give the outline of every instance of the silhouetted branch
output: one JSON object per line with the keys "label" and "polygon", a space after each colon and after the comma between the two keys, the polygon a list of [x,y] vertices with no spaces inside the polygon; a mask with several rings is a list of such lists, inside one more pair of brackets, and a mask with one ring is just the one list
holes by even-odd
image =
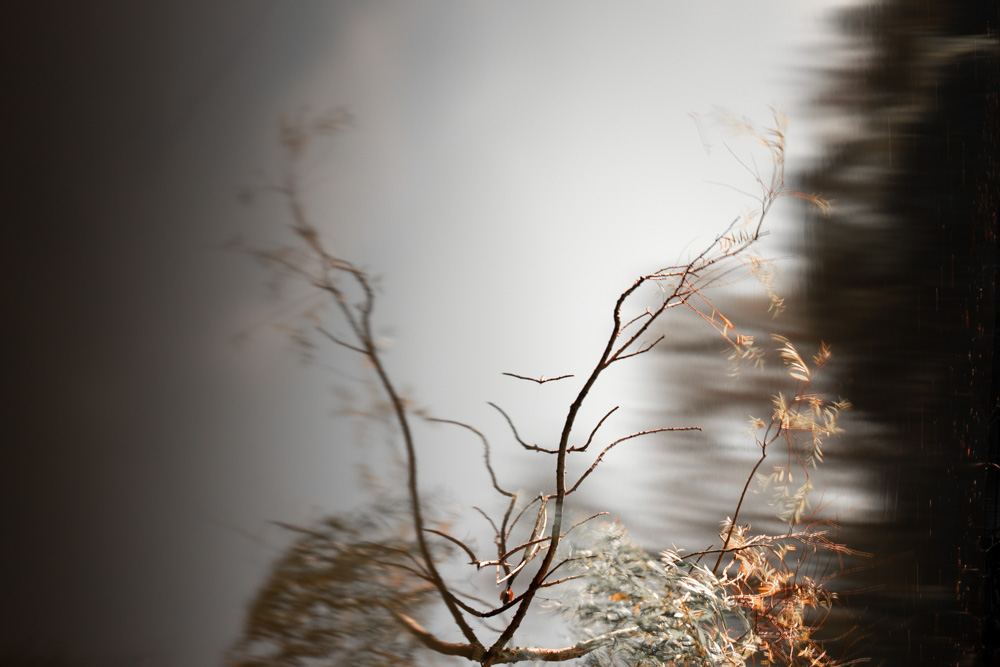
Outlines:
{"label": "silhouetted branch", "polygon": [[586,451],[592,441],[594,436],[601,426],[614,412],[618,410],[620,406],[615,406],[600,419],[590,434],[585,444],[579,447],[570,447],[568,451],[572,452],[577,451]]}
{"label": "silhouetted branch", "polygon": [[613,360],[615,362],[640,355],[649,351],[658,343],[666,337],[662,335],[655,340],[644,347],[636,351],[622,355],[616,356]]}
{"label": "silhouetted branch", "polygon": [[555,586],[565,582],[582,578],[585,575],[571,575],[555,580],[546,581],[542,584],[541,584],[540,588],[546,588]]}
{"label": "silhouetted branch", "polygon": [[499,493],[513,500],[516,496],[515,494],[507,491],[500,487],[490,459],[490,448],[489,443],[486,437],[482,432],[468,424],[459,421],[429,417],[426,417],[427,421],[455,425],[466,429],[477,435],[482,441],[484,448],[484,455],[485,465],[491,478],[494,489]]}
{"label": "silhouetted branch", "polygon": [[548,536],[544,536],[530,540],[515,547],[506,552],[496,561],[485,562],[484,565],[494,565],[506,563],[506,559],[513,555],[531,547],[535,545],[546,543],[550,539]]}
{"label": "silhouetted branch", "polygon": [[602,461],[604,456],[613,448],[622,442],[638,437],[662,432],[683,431],[701,431],[701,427],[666,427],[662,428],[654,429],[634,433],[616,440],[604,448],[591,465],[581,476],[577,481],[566,493],[566,495],[574,492],[580,485],[598,466]]}
{"label": "silhouetted branch", "polygon": [[496,525],[491,517],[484,511],[480,507],[473,506],[472,510],[473,509],[481,515],[489,522],[495,533],[495,534],[500,535],[500,529]]}
{"label": "silhouetted branch", "polygon": [[574,377],[572,374],[567,374],[551,378],[547,378],[541,375],[538,379],[507,372],[503,372],[502,375],[508,376],[537,383],[541,385],[548,382],[557,381],[563,379]]}
{"label": "silhouetted branch", "polygon": [[611,641],[619,636],[632,634],[637,630],[631,627],[617,630],[576,644],[572,646],[557,649],[539,648],[516,648],[504,649],[499,652],[494,664],[512,663],[530,660],[549,662],[559,662],[575,659],[586,655],[595,649]]}
{"label": "silhouetted branch", "polygon": [[474,564],[478,567],[482,567],[482,563],[475,554],[470,547],[460,540],[442,531],[429,528],[425,528],[424,530],[444,538],[460,547],[470,558],[470,564]]}
{"label": "silhouetted branch", "polygon": [[509,535],[525,512],[537,502],[544,502],[548,499],[540,495],[535,497],[522,508],[521,508],[515,518],[511,523],[505,535],[507,538]]}
{"label": "silhouetted branch", "polygon": [[517,442],[523,447],[528,450],[535,451],[540,451],[545,453],[554,454],[558,453],[557,450],[548,449],[535,445],[527,444],[519,435],[511,419],[506,412],[493,402],[489,402],[488,404],[499,412],[500,412],[507,422]]}
{"label": "silhouetted branch", "polygon": [[609,515],[609,512],[603,511],[594,514],[583,519],[573,524],[563,535],[564,538],[567,535],[573,530],[578,527],[600,516],[604,516]]}
{"label": "silhouetted branch", "polygon": [[346,342],[338,338],[322,327],[318,327],[317,331],[328,339],[336,344],[358,353],[362,354],[366,354],[366,350]]}
{"label": "silhouetted branch", "polygon": [[440,654],[462,657],[471,660],[476,660],[477,653],[481,655],[482,649],[470,644],[453,643],[440,640],[413,619],[406,615],[390,608],[390,612],[399,623],[424,646]]}

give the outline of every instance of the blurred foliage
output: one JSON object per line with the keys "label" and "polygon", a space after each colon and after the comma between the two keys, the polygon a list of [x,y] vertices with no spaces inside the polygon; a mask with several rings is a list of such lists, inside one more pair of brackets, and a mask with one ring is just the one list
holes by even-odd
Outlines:
{"label": "blurred foliage", "polygon": [[852,552],[828,540],[820,524],[812,524],[785,536],[750,535],[749,526],[739,526],[730,542],[732,561],[719,575],[669,549],[655,558],[631,542],[620,524],[610,524],[574,553],[569,568],[582,577],[584,585],[558,602],[561,611],[580,636],[608,636],[611,640],[586,656],[581,664],[591,667],[616,667],[622,665],[674,665],[678,667],[746,664],[820,666],[840,664],[815,636],[835,602],[837,596],[825,587],[829,580],[827,565],[814,557],[821,552]]}
{"label": "blurred foliage", "polygon": [[307,665],[319,660],[326,664],[378,667],[386,665],[412,664],[418,645],[411,635],[402,631],[389,610],[405,609],[407,614],[418,619],[436,592],[425,579],[418,561],[412,557],[417,550],[401,504],[385,501],[354,515],[331,516],[310,529],[281,524],[300,536],[276,564],[249,609],[244,634],[229,654],[229,664],[242,667]]}

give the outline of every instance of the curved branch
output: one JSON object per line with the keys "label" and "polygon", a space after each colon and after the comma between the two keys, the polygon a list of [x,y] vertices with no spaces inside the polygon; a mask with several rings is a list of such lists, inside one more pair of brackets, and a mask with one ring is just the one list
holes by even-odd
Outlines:
{"label": "curved branch", "polygon": [[477,651],[475,645],[446,642],[439,639],[424,628],[414,619],[393,609],[389,608],[389,612],[405,629],[426,647],[440,654],[462,657],[471,661],[477,660],[477,653],[481,653],[481,649]]}
{"label": "curved branch", "polygon": [[566,493],[566,496],[574,492],[580,485],[597,467],[602,461],[604,456],[614,447],[624,441],[641,436],[663,432],[674,431],[702,431],[701,427],[666,427],[634,433],[621,438],[613,442],[604,448],[587,471],[585,471],[577,481]]}
{"label": "curved branch", "polygon": [[429,417],[427,417],[426,421],[455,425],[466,429],[477,435],[483,441],[485,464],[491,478],[493,486],[497,492],[509,498],[514,499],[517,495],[507,491],[499,486],[495,472],[491,464],[489,443],[486,437],[482,432],[468,424],[459,421]]}
{"label": "curved branch", "polygon": [[[733,517],[730,522],[730,526],[716,562],[712,570],[713,575],[716,574],[727,549],[733,533],[739,513],[745,498],[750,483],[754,475],[764,461],[767,455],[767,446],[779,436],[782,430],[782,427],[779,422],[774,438],[762,441],[761,446],[762,455],[750,472],[745,483],[737,504]],[[776,422],[773,418],[765,433],[765,439]]]}
{"label": "curved branch", "polygon": [[[286,185],[285,195],[292,212],[294,229],[322,263],[322,283],[312,283],[332,295],[337,306],[357,339],[353,345],[361,351],[371,364],[382,388],[391,404],[395,420],[400,429],[406,453],[407,483],[410,511],[418,549],[429,579],[436,589],[455,623],[471,647],[481,647],[480,642],[458,606],[454,597],[437,568],[425,535],[423,511],[418,482],[416,448],[404,401],[397,391],[384,366],[376,345],[371,321],[375,300],[375,292],[366,273],[348,262],[335,258],[326,251],[314,226],[310,224],[299,196],[294,177],[290,176]],[[353,278],[362,294],[361,302],[352,307],[344,291],[330,277],[330,271],[344,272]]]}
{"label": "curved branch", "polygon": [[630,353],[616,356],[613,360],[615,362],[643,354],[651,350],[656,345],[666,337],[662,335],[651,343],[640,349]]}
{"label": "curved branch", "polygon": [[545,582],[540,585],[540,588],[545,588],[555,586],[562,583],[573,580],[582,578],[586,575],[580,574],[575,575],[571,575],[555,580],[550,580]]}
{"label": "curved branch", "polygon": [[537,379],[508,372],[504,372],[501,374],[518,379],[534,382],[540,385],[545,383],[574,377],[574,375],[570,374],[563,375],[551,378],[546,378],[545,376],[541,376]]}
{"label": "curved branch", "polygon": [[316,330],[322,335],[334,343],[353,351],[362,354],[366,354],[365,350],[340,339],[322,327],[317,327]]}
{"label": "curved branch", "polygon": [[547,497],[539,495],[535,497],[520,510],[507,530],[505,537],[509,537],[514,528],[520,519],[529,508],[536,502],[542,501],[543,502],[548,500]]}
{"label": "curved branch", "polygon": [[590,434],[585,444],[580,447],[571,447],[567,450],[571,452],[576,451],[586,451],[593,439],[596,433],[604,422],[616,411],[621,407],[619,406],[615,406],[601,418]]}
{"label": "curved branch", "polygon": [[607,511],[603,511],[594,514],[573,524],[563,535],[564,538],[567,535],[573,530],[581,525],[594,519],[600,516],[605,516],[611,514]]}
{"label": "curved branch", "polygon": [[491,664],[503,664],[527,661],[558,662],[571,660],[582,657],[601,647],[617,636],[634,634],[639,628],[631,626],[625,628],[621,628],[578,643],[572,646],[555,649],[531,647],[518,647],[506,648],[498,651]]}
{"label": "curved branch", "polygon": [[546,453],[555,454],[559,452],[556,450],[545,448],[535,445],[531,445],[524,441],[519,435],[511,419],[506,412],[493,402],[488,402],[489,405],[501,413],[510,427],[515,438],[519,444],[527,450],[536,451],[540,451]]}
{"label": "curved branch", "polygon": [[622,325],[621,332],[622,334],[629,327],[636,322],[646,317],[653,317],[653,314],[648,307],[644,312],[638,315],[631,320]]}
{"label": "curved branch", "polygon": [[445,532],[430,528],[424,528],[425,531],[435,534],[446,539],[460,547],[471,558],[471,564],[474,564],[481,568],[483,562],[478,559],[473,551],[463,542]]}
{"label": "curved branch", "polygon": [[485,518],[494,530],[495,534],[499,535],[500,531],[497,527],[495,523],[492,519],[487,513],[477,506],[473,506],[472,509],[476,511]]}
{"label": "curved branch", "polygon": [[479,567],[500,566],[504,567],[506,575],[501,579],[498,574],[497,584],[507,580],[511,575],[515,574],[527,564],[534,556],[523,558],[513,571],[509,570],[510,563],[506,560],[508,557],[528,548],[548,541],[551,537],[545,536],[524,543],[502,554],[497,560],[482,561],[478,561]]}

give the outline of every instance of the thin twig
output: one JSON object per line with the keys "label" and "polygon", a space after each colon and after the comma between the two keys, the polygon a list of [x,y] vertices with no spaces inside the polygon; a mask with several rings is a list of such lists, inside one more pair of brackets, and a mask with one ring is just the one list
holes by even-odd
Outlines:
{"label": "thin twig", "polygon": [[427,421],[439,423],[455,425],[466,429],[477,435],[482,441],[484,448],[484,455],[485,465],[491,478],[494,489],[499,493],[509,498],[513,498],[517,495],[508,491],[500,487],[494,470],[491,464],[489,443],[485,435],[477,429],[465,423],[453,420],[430,417],[425,417]]}
{"label": "thin twig", "polygon": [[566,495],[573,493],[579,486],[597,467],[602,461],[604,456],[614,447],[620,443],[638,437],[662,432],[681,431],[702,431],[701,427],[665,427],[663,428],[653,429],[634,433],[618,439],[605,447],[597,457],[588,470],[584,472],[574,485],[566,492]]}
{"label": "thin twig", "polygon": [[490,516],[484,511],[480,508],[474,505],[472,509],[478,512],[489,522],[491,526],[494,530],[497,535],[501,532]]}
{"label": "thin twig", "polygon": [[568,374],[550,378],[546,378],[545,376],[541,376],[537,379],[508,372],[503,372],[502,375],[503,375],[529,381],[534,382],[540,385],[545,383],[564,379],[574,377],[572,374]]}
{"label": "thin twig", "polygon": [[361,354],[366,354],[365,350],[340,339],[335,336],[322,327],[317,327],[316,330],[321,334],[336,344]]}
{"label": "thin twig", "polygon": [[470,558],[470,563],[481,567],[482,560],[481,562],[469,546],[460,540],[442,531],[430,528],[424,528],[425,531],[435,534],[446,539],[455,544],[464,550]]}
{"label": "thin twig", "polygon": [[616,411],[620,408],[620,406],[616,406],[602,417],[591,432],[586,442],[583,446],[575,447],[571,447],[567,450],[572,452],[581,451],[579,452],[586,451],[593,439],[596,433],[603,423]]}
{"label": "thin twig", "polygon": [[614,360],[616,362],[643,354],[651,350],[658,343],[666,337],[662,335],[646,346],[636,351],[622,355],[616,356]]}
{"label": "thin twig", "polygon": [[511,429],[514,436],[518,443],[522,445],[525,449],[533,451],[539,451],[551,454],[557,454],[558,450],[549,449],[534,445],[529,444],[520,437],[511,419],[506,412],[493,402],[489,402],[488,404],[502,414]]}

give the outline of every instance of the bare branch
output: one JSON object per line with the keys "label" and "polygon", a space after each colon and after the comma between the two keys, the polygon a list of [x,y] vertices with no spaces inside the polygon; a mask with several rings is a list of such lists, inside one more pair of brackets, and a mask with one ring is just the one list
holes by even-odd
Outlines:
{"label": "bare branch", "polygon": [[637,432],[621,438],[611,443],[603,449],[588,470],[584,472],[574,485],[566,492],[566,495],[573,493],[580,485],[598,466],[602,461],[604,456],[613,448],[622,442],[638,437],[662,432],[683,431],[702,431],[701,427],[666,427],[655,429]]}
{"label": "bare branch", "polygon": [[519,520],[527,510],[529,508],[536,502],[540,501],[544,502],[547,498],[540,495],[535,497],[520,510],[514,520],[510,525],[506,535],[508,537],[513,530]]}
{"label": "bare branch", "polygon": [[575,376],[571,374],[563,375],[551,378],[547,378],[541,375],[538,379],[507,372],[503,372],[502,375],[508,376],[537,383],[540,385],[545,383],[573,377]]}
{"label": "bare branch", "polygon": [[554,566],[549,571],[550,575],[563,566],[572,562],[602,557],[602,554],[591,554],[585,556],[569,557],[564,559]]}
{"label": "bare branch", "polygon": [[498,652],[493,664],[503,664],[527,661],[558,662],[572,660],[586,655],[618,636],[634,634],[639,629],[631,626],[613,631],[578,643],[572,646],[557,649],[541,648],[520,648],[516,647],[503,649]]}
{"label": "bare branch", "polygon": [[526,559],[521,561],[518,565],[511,570],[504,576],[502,578],[498,578],[496,583],[499,585],[509,580],[516,576],[527,564],[528,560]]}
{"label": "bare branch", "polygon": [[495,532],[498,536],[501,532],[492,519],[488,514],[480,508],[474,505],[472,509],[478,512],[488,521]]}
{"label": "bare branch", "polygon": [[316,327],[318,332],[336,344],[356,352],[364,355],[367,354],[366,350],[351,344],[338,338],[322,327]]}
{"label": "bare branch", "polygon": [[615,362],[640,355],[649,351],[658,343],[666,337],[662,335],[655,340],[644,347],[636,351],[626,354],[617,356],[612,360]]}
{"label": "bare branch", "polygon": [[645,317],[653,317],[653,314],[648,307],[644,312],[638,315],[631,320],[624,324],[621,328],[621,333],[624,333],[625,330],[634,323]]}
{"label": "bare branch", "polygon": [[[730,521],[730,525],[720,553],[712,570],[713,574],[716,574],[731,540],[738,516],[747,493],[750,483],[760,466],[764,461],[767,455],[767,445],[775,440],[780,434],[782,430],[781,424],[777,423],[777,431],[771,441],[764,440],[761,444],[761,456],[750,472],[745,483],[737,504],[733,517]],[[770,431],[776,424],[773,418],[765,433],[765,439]]]}
{"label": "bare branch", "polygon": [[[670,295],[665,298],[662,304],[655,313],[651,311],[651,315],[616,351],[612,353],[613,346],[617,340],[618,333],[611,338],[605,355],[602,362],[605,367],[623,355],[636,341],[640,339],[672,302],[682,298],[682,294],[688,272],[694,266],[694,262],[686,267]],[[643,284],[652,279],[652,274],[640,278],[627,290],[620,296],[615,308],[614,317],[616,332],[620,330],[621,310],[626,300]]]}
{"label": "bare branch", "polygon": [[571,580],[582,578],[586,575],[580,574],[578,575],[572,575],[555,580],[547,581],[540,585],[540,589],[541,588],[551,587]]}
{"label": "bare branch", "polygon": [[483,443],[485,464],[491,478],[493,486],[497,492],[509,498],[515,498],[516,494],[507,491],[500,487],[497,480],[495,472],[491,464],[489,442],[483,433],[470,425],[458,421],[431,417],[427,417],[426,421],[455,425],[466,429],[477,435]]}
{"label": "bare branch", "polygon": [[[521,544],[508,551],[504,552],[497,560],[481,561],[482,568],[496,565],[510,564],[505,560],[509,557],[536,544],[541,544],[550,540],[549,536],[544,536]],[[518,565],[520,567],[530,559],[525,559]],[[501,579],[497,579],[497,583],[504,581],[507,577]]]}
{"label": "bare branch", "polygon": [[[541,533],[544,531],[548,521],[548,504],[546,500],[542,498],[536,520],[529,537],[529,541],[535,541]],[[537,552],[539,547],[532,545],[532,547],[525,552],[525,561],[531,560]]]}
{"label": "bare branch", "polygon": [[593,439],[596,433],[604,422],[616,411],[620,408],[620,406],[616,406],[603,416],[591,432],[585,444],[580,447],[571,447],[567,450],[571,452],[578,451],[586,451]]}
{"label": "bare branch", "polygon": [[[605,345],[566,411],[557,442],[544,439],[552,448],[529,443],[520,436],[511,417],[495,403],[489,403],[506,421],[517,443],[525,450],[554,454],[554,486],[531,500],[514,515],[519,495],[502,488],[492,465],[490,444],[483,432],[463,422],[427,417],[427,421],[456,425],[475,433],[483,443],[484,459],[494,490],[509,500],[501,521],[494,521],[485,511],[475,508],[493,528],[497,560],[481,561],[470,545],[440,529],[428,528],[420,494],[417,451],[405,401],[395,388],[376,345],[372,321],[376,298],[374,280],[367,272],[327,251],[315,226],[310,223],[302,201],[295,166],[303,152],[311,128],[298,120],[285,123],[283,140],[291,163],[283,184],[272,189],[287,200],[292,216],[291,230],[299,237],[294,250],[259,253],[259,257],[327,294],[348,326],[338,325],[339,336],[321,325],[316,328],[329,341],[366,357],[390,405],[404,445],[410,530],[416,535],[412,553],[393,547],[370,553],[367,561],[392,569],[392,576],[420,578],[438,595],[466,642],[444,642],[403,611],[416,612],[382,603],[404,630],[423,646],[438,653],[460,657],[486,666],[523,661],[564,661],[579,658],[615,638],[640,632],[637,627],[627,627],[563,648],[508,647],[540,590],[584,576],[573,574],[554,580],[554,573],[568,563],[593,556],[580,556],[556,561],[560,542],[579,526],[607,512],[599,512],[564,529],[567,499],[598,467],[611,450],[627,440],[662,432],[702,430],[697,426],[659,428],[632,433],[607,444],[572,486],[567,482],[567,455],[587,450],[604,424],[620,407],[614,407],[600,418],[582,445],[569,446],[580,439],[575,421],[603,372],[615,362],[647,353],[666,337],[652,329],[667,310],[683,305],[692,309],[729,340],[734,326],[710,302],[704,292],[729,280],[750,247],[763,236],[762,223],[774,201],[783,194],[783,127],[776,117],[778,142],[764,144],[771,148],[774,167],[769,184],[753,163],[740,162],[761,188],[757,213],[734,218],[727,228],[685,265],[669,266],[637,278],[616,300]],[[428,532],[458,546],[478,569],[495,565],[497,585],[507,585],[501,594],[501,607],[481,612],[457,597],[462,594],[444,579],[435,560],[440,545]],[[729,546],[749,483],[766,456],[768,445],[781,436],[790,440],[789,461],[794,454],[803,469],[811,454],[800,457],[787,432],[796,430],[783,419],[773,423],[759,442],[762,454],[745,485],[721,549],[687,555],[719,554],[716,571],[724,555],[757,547],[769,557],[796,545],[752,539],[748,542],[741,527],[737,546]],[[470,617],[489,618],[513,608],[513,616],[488,649],[478,640]],[[539,502],[533,527],[518,529],[519,546],[507,547],[518,523]],[[790,534],[783,537],[814,546],[829,542],[820,532],[806,535]],[[575,376],[531,377],[504,371],[503,375],[541,385]],[[660,304],[648,307],[641,303],[647,283],[659,290]],[[531,579],[520,596],[514,597],[512,586],[525,571]],[[311,537],[326,538],[321,533],[286,525]],[[339,128],[339,117],[314,127]],[[399,661],[386,647],[379,647],[385,660]],[[742,552],[732,558],[742,560],[751,556]],[[804,510],[794,509],[796,523]],[[536,557],[540,564],[526,568]],[[520,553],[519,563],[508,562]],[[823,456],[817,443],[816,456]]]}
{"label": "bare branch", "polygon": [[[456,592],[455,602],[457,606],[471,615],[480,618],[485,618],[487,612],[480,611],[474,608],[457,597],[458,593]],[[478,599],[476,601],[486,602]],[[470,595],[465,597],[471,597]]]}
{"label": "bare branch", "polygon": [[390,612],[399,623],[424,646],[438,653],[445,655],[451,655],[465,658],[469,660],[477,660],[477,654],[482,654],[482,648],[473,645],[447,642],[440,640],[424,628],[414,619],[391,608]]}
{"label": "bare branch", "polygon": [[[375,300],[375,293],[368,275],[348,262],[334,257],[327,252],[316,229],[310,224],[299,195],[294,173],[290,173],[286,180],[284,193],[294,220],[293,229],[303,240],[322,264],[321,280],[309,276],[306,281],[330,294],[357,340],[349,346],[363,354],[371,364],[380,384],[392,407],[395,420],[400,430],[406,454],[407,486],[410,510],[419,553],[428,576],[463,636],[473,645],[479,644],[474,631],[463,616],[454,597],[437,568],[425,536],[423,510],[419,491],[416,448],[404,401],[397,391],[384,366],[376,345],[371,321]],[[341,272],[351,276],[362,294],[362,300],[352,308],[345,293],[330,277],[330,272]],[[300,275],[307,272],[285,260],[284,265]]]}
{"label": "bare branch", "polygon": [[602,511],[594,514],[573,524],[563,535],[563,538],[570,533],[574,529],[585,523],[586,523],[600,516],[605,516],[610,514],[606,511]]}
{"label": "bare branch", "polygon": [[558,450],[549,449],[534,445],[529,444],[520,437],[510,417],[499,406],[492,402],[487,403],[502,414],[510,427],[517,442],[522,445],[525,449],[533,451],[539,451],[552,454],[557,454]]}
{"label": "bare branch", "polygon": [[481,563],[482,563],[471,549],[462,541],[442,531],[430,528],[424,528],[425,531],[435,534],[448,540],[463,549],[471,559],[470,563],[482,567]]}

